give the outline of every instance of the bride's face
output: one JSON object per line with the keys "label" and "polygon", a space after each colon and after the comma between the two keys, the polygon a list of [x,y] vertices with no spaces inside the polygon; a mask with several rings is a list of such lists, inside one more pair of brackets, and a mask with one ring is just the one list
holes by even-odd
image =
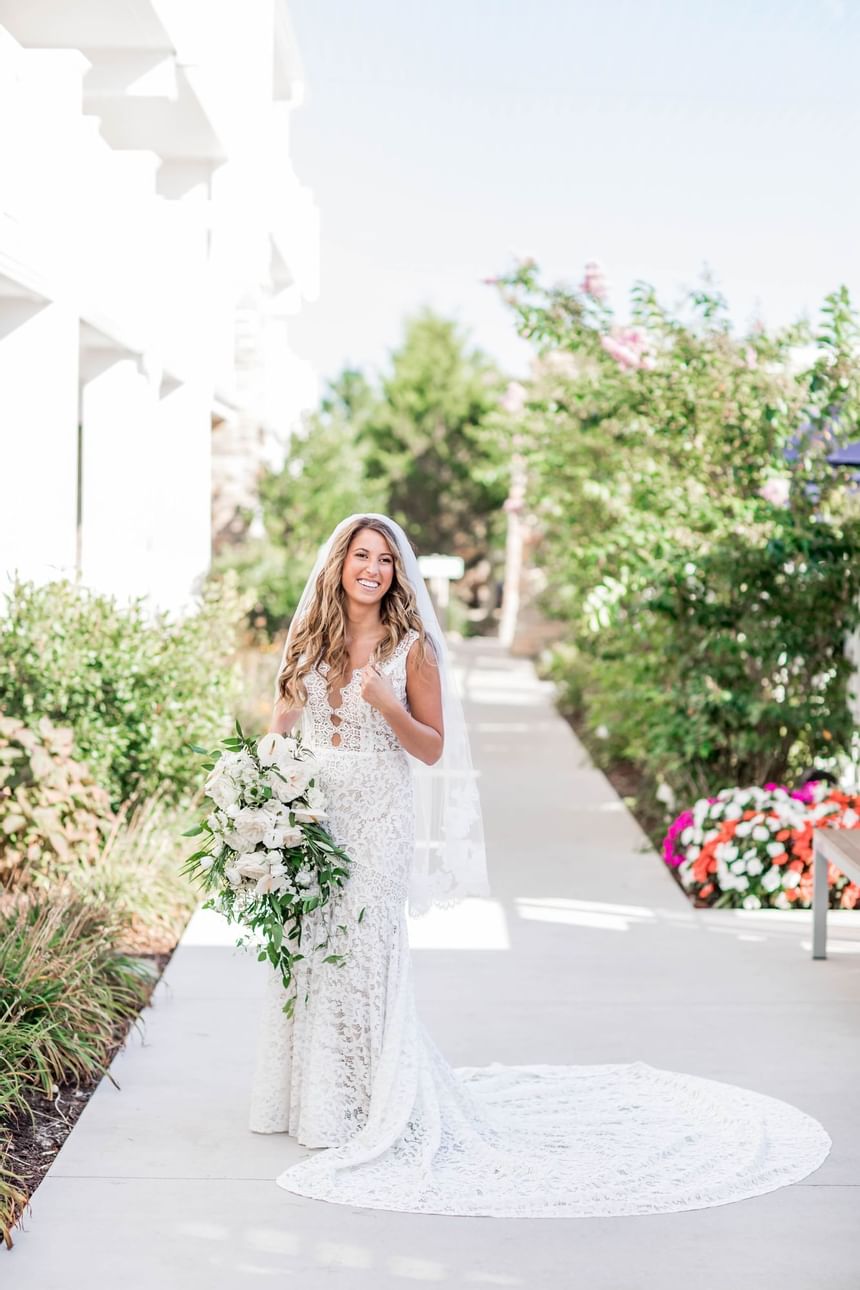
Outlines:
{"label": "bride's face", "polygon": [[390,587],[394,576],[394,559],[388,544],[382,535],[375,530],[366,528],[358,531],[351,541],[343,566],[341,582],[348,597],[362,605],[380,602]]}

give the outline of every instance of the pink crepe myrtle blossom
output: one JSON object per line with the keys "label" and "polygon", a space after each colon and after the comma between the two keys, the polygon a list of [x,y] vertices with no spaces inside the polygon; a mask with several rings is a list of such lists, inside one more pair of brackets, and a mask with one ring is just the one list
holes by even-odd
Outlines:
{"label": "pink crepe myrtle blossom", "polygon": [[784,478],[770,478],[758,491],[760,496],[774,505],[781,507],[785,507],[789,504],[790,486],[789,481]]}
{"label": "pink crepe myrtle blossom", "polygon": [[624,370],[633,370],[643,367],[651,370],[654,366],[654,356],[648,352],[648,339],[644,331],[637,327],[620,328],[614,327],[610,333],[602,335],[600,339],[603,348],[619,365]]}
{"label": "pink crepe myrtle blossom", "polygon": [[580,291],[596,300],[601,301],[605,300],[607,293],[607,286],[603,268],[598,260],[589,260],[586,264],[583,278],[579,286]]}
{"label": "pink crepe myrtle blossom", "polygon": [[525,388],[519,381],[510,381],[500,401],[501,408],[510,415],[519,415],[523,410],[525,406],[527,393]]}

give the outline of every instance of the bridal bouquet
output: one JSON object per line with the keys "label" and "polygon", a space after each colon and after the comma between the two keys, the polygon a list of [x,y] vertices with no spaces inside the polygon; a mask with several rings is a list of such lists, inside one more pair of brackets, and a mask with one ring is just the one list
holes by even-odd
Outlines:
{"label": "bridal bouquet", "polygon": [[[699,799],[690,810],[681,813],[671,825],[663,842],[664,861],[676,870],[684,888],[700,905],[737,906],[750,910],[770,907],[782,909],[811,907],[813,890],[813,834],[815,827],[860,828],[860,796],[832,786],[823,781],[813,781],[794,791],[774,783],[748,787],[728,788],[711,797]],[[830,863],[828,867],[829,906],[852,910],[860,903],[860,887]]]}
{"label": "bridal bouquet", "polygon": [[[246,737],[237,721],[235,736],[222,740],[224,750],[208,751],[194,744],[187,746],[207,759],[203,764],[208,773],[203,790],[214,805],[204,820],[185,832],[182,836],[205,836],[204,844],[184,862],[181,872],[201,882],[210,897],[202,904],[263,938],[258,960],[269,959],[289,992],[293,981],[295,963],[306,956],[301,952],[303,923],[315,908],[326,907],[349,873],[349,856],[335,844],[321,822],[326,818],[325,799],[316,782],[318,766],[311,751],[302,745],[301,739],[270,733],[256,741]],[[323,961],[341,964],[346,956],[331,952]],[[283,1011],[292,1016],[296,997],[291,992]],[[328,948],[330,929],[315,950]],[[247,935],[236,943],[247,944]]]}

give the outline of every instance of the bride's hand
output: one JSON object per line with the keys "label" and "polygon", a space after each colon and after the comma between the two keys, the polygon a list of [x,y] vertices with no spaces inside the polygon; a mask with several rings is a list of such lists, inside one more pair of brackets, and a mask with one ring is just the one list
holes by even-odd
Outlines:
{"label": "bride's hand", "polygon": [[376,664],[369,662],[361,671],[360,691],[363,699],[373,706],[383,714],[398,703],[398,699],[388,676],[379,671]]}

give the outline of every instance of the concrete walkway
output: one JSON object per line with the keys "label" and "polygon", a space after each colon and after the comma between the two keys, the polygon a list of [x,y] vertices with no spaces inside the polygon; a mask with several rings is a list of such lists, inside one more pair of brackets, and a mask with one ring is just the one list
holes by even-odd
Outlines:
{"label": "concrete walkway", "polygon": [[120,1090],[104,1078],[36,1194],[12,1251],[0,1250],[0,1284],[7,1290],[145,1290],[203,1286],[208,1290],[250,1290],[257,1286],[383,1290],[419,1286],[681,1290],[857,1290],[860,1273],[855,1231],[860,1200],[860,1125],[855,1094],[860,1073],[860,924],[853,914],[837,914],[831,924],[831,958],[810,959],[808,913],[693,912],[604,777],[593,768],[528,662],[509,659],[494,641],[466,644],[460,654],[483,792],[494,899],[410,923],[420,1012],[449,1061],[458,1064],[642,1061],[735,1083],[786,1099],[820,1119],[835,1141],[830,1157],[808,1180],[768,1195],[705,1210],[634,1218],[511,1220],[437,1217],[348,1208],[295,1196],[275,1186],[274,1175],[305,1151],[285,1135],[254,1135],[246,1127],[263,964],[233,947],[212,915],[196,914],[133,1035],[110,1068]]}

